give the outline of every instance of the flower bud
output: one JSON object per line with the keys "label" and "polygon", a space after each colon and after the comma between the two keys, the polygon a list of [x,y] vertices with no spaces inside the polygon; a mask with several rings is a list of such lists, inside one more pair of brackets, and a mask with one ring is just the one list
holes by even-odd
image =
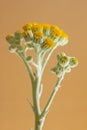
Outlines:
{"label": "flower bud", "polygon": [[23,36],[21,32],[21,30],[20,32],[19,30],[15,32],[15,38],[17,39],[21,39]]}
{"label": "flower bud", "polygon": [[70,66],[73,68],[77,66],[78,64],[78,60],[74,57],[73,56],[70,60]]}
{"label": "flower bud", "polygon": [[15,40],[14,36],[9,34],[9,35],[6,36],[6,40],[11,44],[13,44]]}
{"label": "flower bud", "polygon": [[58,63],[63,67],[65,67],[69,65],[69,57],[65,55],[67,54],[64,53],[62,53],[57,56],[58,60]]}

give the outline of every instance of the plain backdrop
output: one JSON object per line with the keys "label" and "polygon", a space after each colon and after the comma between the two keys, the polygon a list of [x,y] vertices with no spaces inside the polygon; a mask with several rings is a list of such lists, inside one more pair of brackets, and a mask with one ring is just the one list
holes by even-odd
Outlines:
{"label": "plain backdrop", "polygon": [[71,73],[67,74],[61,85],[61,88],[56,96],[46,120],[43,130],[87,130],[87,0],[29,0],[0,0],[0,130],[30,130],[30,128],[34,128],[34,118],[33,113],[31,109],[26,100],[26,96],[30,96],[31,100],[32,100],[31,96],[32,94],[30,78],[29,78],[24,64],[20,58],[13,54],[8,51],[8,44],[5,39],[6,35],[10,33],[14,33],[17,30],[22,29],[23,25],[29,22],[33,22],[53,24],[57,25],[65,31],[69,36],[69,43],[65,46],[57,48],[51,57],[47,65],[44,73],[42,82],[44,83],[44,87],[43,94],[41,99],[41,103],[42,109],[46,103],[54,84],[55,84],[56,79],[55,75],[54,75],[49,72],[50,68],[56,64],[56,55],[62,51],[67,53],[68,55],[77,57],[79,61],[79,65],[77,68],[73,69]]}

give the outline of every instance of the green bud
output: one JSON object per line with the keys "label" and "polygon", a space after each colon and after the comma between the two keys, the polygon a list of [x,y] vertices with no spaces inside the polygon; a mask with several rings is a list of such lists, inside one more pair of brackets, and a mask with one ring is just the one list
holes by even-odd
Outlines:
{"label": "green bud", "polygon": [[65,67],[69,65],[69,60],[70,60],[68,56],[67,57],[65,53],[60,53],[58,56],[57,54],[58,62],[62,67]]}
{"label": "green bud", "polygon": [[7,34],[6,39],[10,44],[13,44],[15,40],[15,37],[12,35],[8,35]]}
{"label": "green bud", "polygon": [[67,55],[63,52],[57,55],[57,57],[58,62],[60,58],[64,56],[65,56]]}
{"label": "green bud", "polygon": [[16,40],[15,38],[15,44],[19,45],[20,44],[20,40]]}
{"label": "green bud", "polygon": [[77,66],[78,64],[78,60],[74,57],[73,56],[70,60],[70,66],[73,68]]}
{"label": "green bud", "polygon": [[21,39],[23,37],[21,31],[16,31],[15,34],[15,38],[17,39]]}
{"label": "green bud", "polygon": [[78,65],[78,61],[75,57],[71,57],[67,56],[65,53],[61,53],[57,55],[57,59],[58,61],[57,65],[53,68],[50,70],[58,76],[56,77],[62,77],[60,76],[64,77],[65,73],[69,73],[71,70],[71,68],[76,67]]}

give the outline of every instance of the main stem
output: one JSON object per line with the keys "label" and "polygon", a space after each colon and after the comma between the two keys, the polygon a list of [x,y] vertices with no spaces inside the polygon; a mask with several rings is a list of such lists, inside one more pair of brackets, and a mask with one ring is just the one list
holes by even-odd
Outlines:
{"label": "main stem", "polygon": [[43,130],[41,128],[40,115],[41,114],[40,107],[40,101],[37,89],[39,84],[37,83],[39,83],[39,79],[37,77],[33,87],[33,101],[34,109],[35,123],[35,130]]}
{"label": "main stem", "polygon": [[33,102],[35,110],[34,115],[35,113],[35,130],[42,130],[43,122],[43,121],[40,117],[41,113],[40,106],[40,91],[41,83],[41,79],[42,75],[41,77],[42,62],[40,54],[40,52],[39,48],[36,48],[35,52],[36,50],[36,63],[38,67],[36,69],[36,73],[35,80],[33,88]]}

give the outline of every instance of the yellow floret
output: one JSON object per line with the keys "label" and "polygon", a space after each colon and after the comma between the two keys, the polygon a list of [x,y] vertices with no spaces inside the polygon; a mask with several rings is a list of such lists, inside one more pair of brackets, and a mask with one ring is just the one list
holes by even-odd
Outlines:
{"label": "yellow floret", "polygon": [[38,39],[43,37],[43,33],[41,32],[34,32],[34,36],[37,40]]}
{"label": "yellow floret", "polygon": [[49,48],[52,48],[53,47],[55,43],[54,42],[51,38],[47,38],[44,42],[44,45]]}

